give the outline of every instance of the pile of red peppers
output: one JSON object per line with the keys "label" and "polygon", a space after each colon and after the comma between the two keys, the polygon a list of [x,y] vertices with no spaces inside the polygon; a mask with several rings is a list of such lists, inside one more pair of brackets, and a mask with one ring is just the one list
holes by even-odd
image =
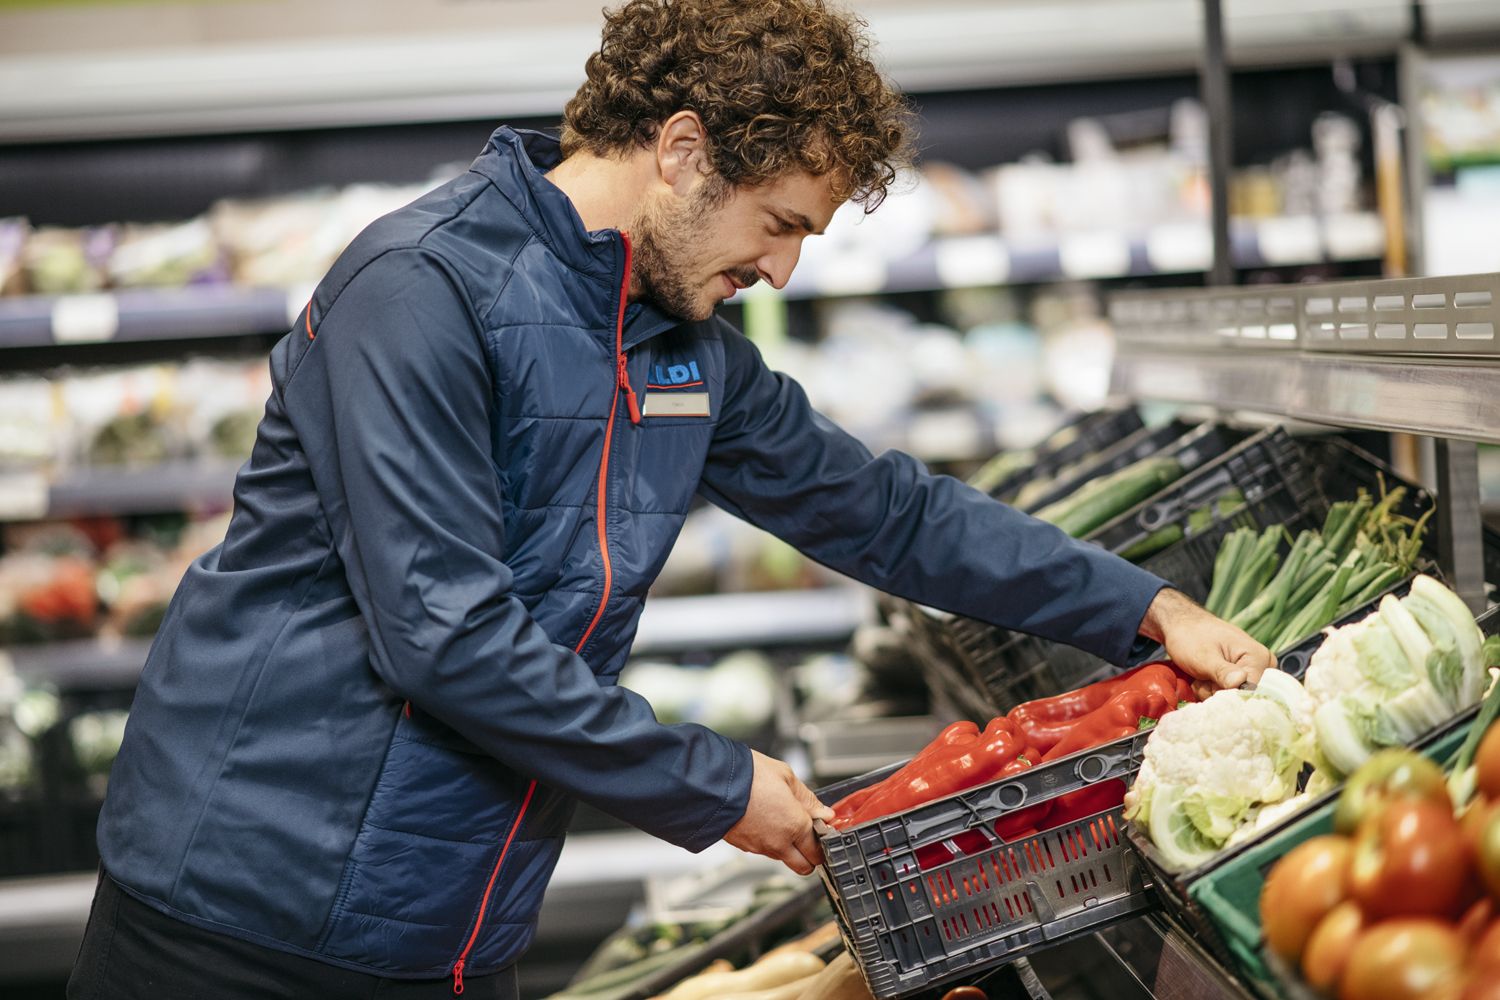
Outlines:
{"label": "pile of red peppers", "polygon": [[[878,783],[860,790],[833,804],[835,828],[855,826],[1009,776],[1022,770],[1104,744],[1147,728],[1182,703],[1196,701],[1188,676],[1169,663],[1157,661],[1068,693],[1017,705],[1007,715],[996,717],[981,731],[973,721],[954,722],[900,770]],[[999,832],[1006,840],[1034,830],[1044,818],[1048,826],[1117,805],[1124,793],[1120,782],[1104,782],[1102,789],[1091,786],[1019,812],[1001,821]],[[1052,806],[1045,817],[1035,811]]]}

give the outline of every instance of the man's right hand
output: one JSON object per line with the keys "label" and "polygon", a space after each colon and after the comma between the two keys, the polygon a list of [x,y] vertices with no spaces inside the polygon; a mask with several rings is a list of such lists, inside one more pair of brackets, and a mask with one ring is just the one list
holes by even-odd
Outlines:
{"label": "man's right hand", "polygon": [[800,875],[810,874],[823,859],[812,825],[814,819],[831,820],[834,816],[833,810],[820,802],[785,763],[752,750],[753,772],[749,801],[744,815],[725,835],[724,840],[738,849],[781,861]]}

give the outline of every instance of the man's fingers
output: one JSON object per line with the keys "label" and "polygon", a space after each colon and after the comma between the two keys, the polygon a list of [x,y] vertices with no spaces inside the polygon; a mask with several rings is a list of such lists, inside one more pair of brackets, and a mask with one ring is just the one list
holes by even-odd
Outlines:
{"label": "man's fingers", "polygon": [[821,846],[810,821],[808,826],[804,829],[795,842],[795,847],[804,859],[812,866],[820,865],[823,860]]}
{"label": "man's fingers", "polygon": [[793,778],[793,790],[796,797],[807,810],[812,819],[832,820],[835,815],[832,809],[821,802],[809,788],[799,780]]}

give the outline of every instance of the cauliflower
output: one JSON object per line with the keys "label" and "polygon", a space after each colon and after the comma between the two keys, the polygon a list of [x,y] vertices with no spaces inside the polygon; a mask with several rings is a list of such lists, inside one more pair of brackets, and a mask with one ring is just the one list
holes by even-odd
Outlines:
{"label": "cauliflower", "polygon": [[1303,765],[1312,759],[1315,749],[1311,739],[1313,704],[1296,680],[1281,671],[1266,671],[1256,691],[1226,690],[1162,717],[1146,746],[1143,763],[1126,798],[1127,817],[1146,826],[1168,865],[1190,869],[1213,855],[1240,827],[1254,819],[1261,807],[1293,797]]}

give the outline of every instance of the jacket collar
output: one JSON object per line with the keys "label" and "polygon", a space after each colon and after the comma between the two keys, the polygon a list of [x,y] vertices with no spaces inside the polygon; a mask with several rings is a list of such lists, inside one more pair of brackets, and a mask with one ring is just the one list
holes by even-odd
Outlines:
{"label": "jacket collar", "polygon": [[[483,151],[470,167],[503,189],[548,248],[568,266],[608,283],[613,303],[623,276],[624,244],[618,229],[588,231],[567,195],[543,175],[563,159],[558,138],[541,132],[501,126],[492,133]],[[651,303],[636,303],[627,308],[624,345],[627,349],[680,323]]]}

